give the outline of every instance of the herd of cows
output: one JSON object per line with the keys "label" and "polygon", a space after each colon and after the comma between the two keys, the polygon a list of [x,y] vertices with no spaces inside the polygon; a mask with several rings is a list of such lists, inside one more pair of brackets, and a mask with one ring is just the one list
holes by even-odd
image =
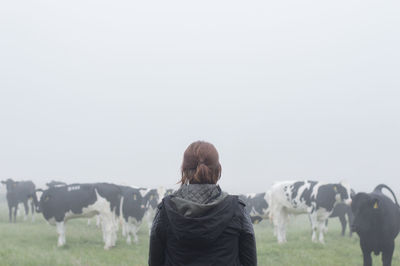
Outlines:
{"label": "herd of cows", "polygon": [[[339,217],[342,227],[342,234],[344,236],[348,220],[350,237],[353,231],[359,235],[361,248],[363,255],[364,265],[372,265],[371,253],[382,254],[382,261],[384,266],[391,265],[394,248],[394,241],[400,230],[400,207],[392,190],[387,185],[379,185],[370,193],[355,193],[348,184],[342,183],[327,184],[314,181],[286,181],[275,183],[267,192],[249,195],[239,195],[240,199],[246,204],[246,210],[249,214],[253,223],[257,223],[264,219],[269,219],[274,227],[274,233],[279,243],[286,243],[286,228],[291,215],[307,214],[310,220],[312,231],[311,241],[324,243],[324,234],[327,230],[328,218]],[[73,218],[97,216],[99,225],[102,229],[104,248],[108,249],[116,245],[118,227],[122,226],[122,233],[128,243],[138,241],[137,232],[142,222],[147,221],[150,230],[157,206],[165,196],[172,194],[173,190],[164,188],[152,189],[138,188],[105,183],[79,184],[69,184],[53,181],[46,184],[48,189],[37,189],[32,181],[15,181],[9,179],[0,182],[6,186],[10,222],[15,222],[18,206],[21,202],[24,206],[26,218],[30,206],[33,220],[35,211],[43,214],[48,223],[56,226],[58,237],[58,246],[65,246],[65,222]],[[383,188],[387,190],[393,195],[393,200],[381,192]]]}

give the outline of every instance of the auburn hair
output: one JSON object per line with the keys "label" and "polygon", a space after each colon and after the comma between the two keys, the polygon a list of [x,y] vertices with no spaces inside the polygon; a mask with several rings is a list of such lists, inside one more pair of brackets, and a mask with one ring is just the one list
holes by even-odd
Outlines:
{"label": "auburn hair", "polygon": [[183,160],[181,170],[181,179],[179,183],[184,184],[216,184],[220,178],[222,169],[219,160],[219,156],[217,151],[215,147],[210,143],[203,141],[196,141],[189,145],[185,151],[183,156]]}

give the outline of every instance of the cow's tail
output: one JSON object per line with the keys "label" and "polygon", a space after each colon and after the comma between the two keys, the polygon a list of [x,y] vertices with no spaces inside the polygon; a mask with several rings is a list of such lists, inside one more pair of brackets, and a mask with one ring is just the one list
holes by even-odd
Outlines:
{"label": "cow's tail", "polygon": [[396,197],[394,193],[387,185],[383,184],[379,184],[379,185],[375,187],[374,192],[377,192],[382,193],[382,188],[386,188],[392,195],[394,199],[395,203],[398,207],[400,207]]}

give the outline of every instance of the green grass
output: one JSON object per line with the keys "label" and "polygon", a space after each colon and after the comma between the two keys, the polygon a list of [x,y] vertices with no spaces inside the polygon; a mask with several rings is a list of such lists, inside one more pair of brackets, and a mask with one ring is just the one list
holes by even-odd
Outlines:
{"label": "green grass", "polygon": [[[24,222],[20,216],[16,224],[8,224],[8,212],[4,203],[0,203],[0,265],[110,265],[147,265],[149,240],[146,226],[142,226],[139,235],[139,244],[127,245],[120,233],[116,248],[104,252],[101,231],[94,226],[94,220],[91,226],[87,226],[87,219],[75,219],[67,222],[67,245],[62,248],[56,248],[57,238],[55,227],[47,224],[40,214],[34,224],[29,221]],[[362,265],[362,258],[357,235],[352,238],[340,236],[340,226],[337,220],[331,220],[329,230],[325,239],[327,244],[323,245],[311,242],[308,220],[303,216],[291,220],[288,230],[288,244],[278,245],[272,231],[272,226],[265,221],[255,226],[259,265],[316,266],[331,266]],[[399,240],[397,244],[392,265],[400,265]],[[374,265],[381,265],[380,257],[374,257]]]}

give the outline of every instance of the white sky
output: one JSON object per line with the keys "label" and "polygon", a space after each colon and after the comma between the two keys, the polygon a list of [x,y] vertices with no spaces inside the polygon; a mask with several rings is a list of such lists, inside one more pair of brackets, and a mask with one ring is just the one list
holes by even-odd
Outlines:
{"label": "white sky", "polygon": [[20,1],[0,2],[0,178],[31,179],[40,185],[52,179],[74,182],[91,182],[104,181],[150,187],[161,185],[171,187],[180,179],[179,170],[184,150],[193,140],[211,141],[219,151],[223,172],[221,183],[223,189],[237,193],[266,191],[273,181],[304,178],[333,182],[345,179],[358,190],[370,191],[379,183],[386,183],[400,192],[400,1],[394,1],[197,1]]}

